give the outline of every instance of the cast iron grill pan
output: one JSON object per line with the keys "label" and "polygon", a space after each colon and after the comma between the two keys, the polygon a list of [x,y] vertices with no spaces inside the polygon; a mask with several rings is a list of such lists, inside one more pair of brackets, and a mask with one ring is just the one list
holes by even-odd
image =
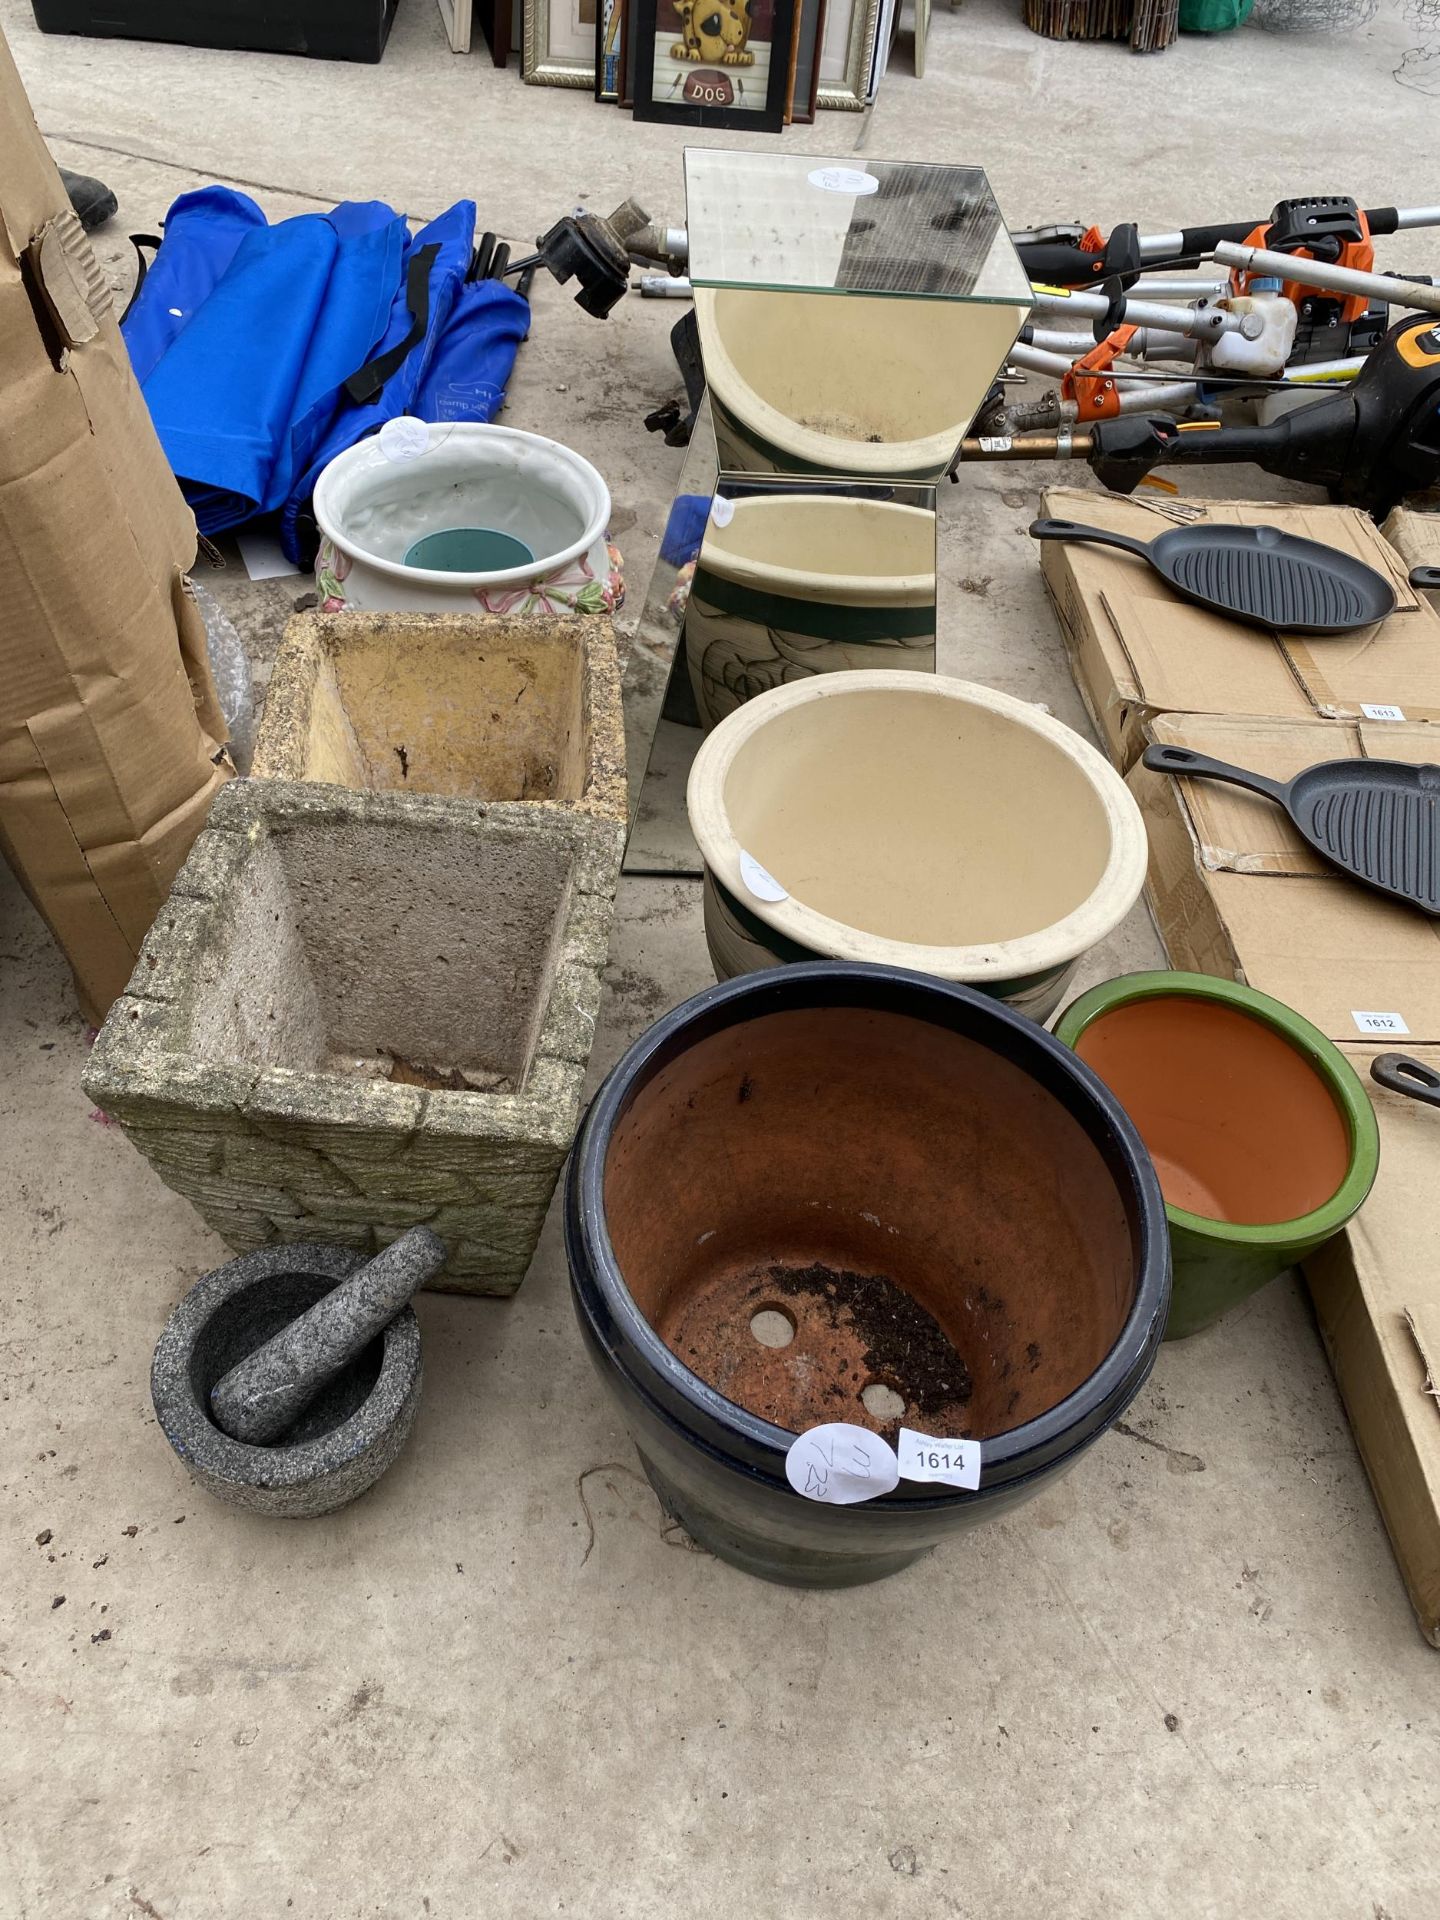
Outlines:
{"label": "cast iron grill pan", "polygon": [[1273,631],[1335,635],[1371,625],[1394,612],[1395,591],[1384,576],[1350,554],[1272,527],[1203,525],[1167,529],[1149,543],[1116,532],[1063,520],[1037,519],[1029,528],[1032,537],[1098,544],[1118,548],[1146,561],[1181,595],[1201,605]]}
{"label": "cast iron grill pan", "polygon": [[1317,853],[1341,871],[1379,891],[1440,917],[1440,766],[1386,761],[1344,760],[1321,762],[1285,784],[1180,747],[1155,745],[1145,749],[1144,765],[1152,771],[1225,781],[1267,797],[1286,810],[1299,833]]}
{"label": "cast iron grill pan", "polygon": [[1372,1080],[1391,1091],[1405,1095],[1421,1103],[1440,1108],[1440,1073],[1420,1060],[1402,1053],[1393,1052],[1375,1056],[1371,1063],[1370,1072]]}

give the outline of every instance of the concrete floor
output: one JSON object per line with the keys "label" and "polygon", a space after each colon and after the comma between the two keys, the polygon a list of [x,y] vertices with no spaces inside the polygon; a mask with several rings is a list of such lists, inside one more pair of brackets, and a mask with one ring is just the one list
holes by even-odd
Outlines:
{"label": "concrete floor", "polygon": [[[377,1490],[335,1518],[294,1526],[243,1518],[193,1492],[156,1430],[146,1389],[151,1348],[168,1306],[226,1252],[78,1093],[86,1040],[57,954],[9,880],[0,891],[0,1227],[6,1246],[0,1525],[0,1915],[100,1920],[509,1914],[895,1916],[1420,1920],[1435,1913],[1436,1654],[1418,1637],[1302,1291],[1283,1280],[1208,1336],[1166,1352],[1131,1414],[1055,1490],[892,1582],[838,1596],[768,1589],[691,1550],[669,1532],[577,1344],[556,1217],[515,1303],[424,1297],[427,1393],[409,1450]],[[353,194],[428,215],[464,192],[521,243],[581,197],[604,209],[633,190],[658,214],[681,218],[680,136],[447,53],[433,6],[409,0],[378,70],[38,36],[24,0],[0,0],[0,17],[58,156],[113,181],[123,206],[103,254],[122,280],[127,230],[153,230],[173,195],[210,177],[248,186],[277,215]],[[869,136],[873,155],[983,161],[1013,223],[1078,215],[1162,226],[1263,211],[1283,192],[1348,189],[1371,204],[1434,201],[1433,103],[1390,79],[1411,34],[1393,12],[1353,39],[1194,39],[1155,59],[1034,39],[999,0],[936,15],[925,82],[898,56]],[[677,309],[631,300],[603,327],[543,283],[506,418],[571,441],[608,474],[633,584],[643,589],[679,462],[639,422],[675,385],[665,339]],[[944,493],[942,666],[1032,696],[1083,725],[1024,529],[1040,475],[985,469]],[[684,881],[625,882],[595,1074],[656,1014],[709,981],[693,886]],[[265,666],[297,582],[250,586],[230,568],[212,578]],[[1097,978],[1157,955],[1143,912],[1091,964]],[[860,123],[831,113],[787,143],[844,154]],[[1385,261],[1440,266],[1414,243]],[[1225,485],[1274,492],[1243,470]]]}

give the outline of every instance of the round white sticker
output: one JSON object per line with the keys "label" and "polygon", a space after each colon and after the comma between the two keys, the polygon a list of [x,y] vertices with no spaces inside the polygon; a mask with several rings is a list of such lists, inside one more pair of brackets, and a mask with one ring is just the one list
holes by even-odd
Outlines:
{"label": "round white sticker", "polygon": [[787,890],[751,855],[742,850],[739,861],[742,880],[747,889],[755,898],[776,904],[788,898]]}
{"label": "round white sticker", "polygon": [[808,179],[810,184],[824,191],[862,196],[872,194],[878,190],[879,182],[878,178],[860,170],[836,166],[818,168],[809,172]]}
{"label": "round white sticker", "polygon": [[717,527],[723,528],[729,525],[734,515],[734,502],[718,493],[712,500],[710,516]]}
{"label": "round white sticker", "polygon": [[392,461],[403,463],[416,459],[430,450],[430,427],[413,416],[403,415],[388,420],[380,429],[377,438],[382,453]]}
{"label": "round white sticker", "polygon": [[795,1438],[786,1455],[786,1476],[792,1488],[803,1497],[820,1503],[850,1505],[883,1495],[896,1487],[900,1477],[896,1454],[883,1437],[856,1424],[839,1422],[817,1425]]}

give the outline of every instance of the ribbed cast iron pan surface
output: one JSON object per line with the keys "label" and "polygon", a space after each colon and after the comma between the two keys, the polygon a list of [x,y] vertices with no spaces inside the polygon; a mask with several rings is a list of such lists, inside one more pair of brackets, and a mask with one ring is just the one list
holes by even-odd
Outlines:
{"label": "ribbed cast iron pan surface", "polygon": [[1144,754],[1144,765],[1152,771],[1221,780],[1263,795],[1286,809],[1297,829],[1314,850],[1334,866],[1375,889],[1440,916],[1440,766],[1384,761],[1342,760],[1319,763],[1285,784],[1177,746],[1150,746]]}
{"label": "ribbed cast iron pan surface", "polygon": [[1273,527],[1204,525],[1167,529],[1149,543],[1107,530],[1064,520],[1038,519],[1030,527],[1031,536],[1113,546],[1147,561],[1182,596],[1218,611],[1275,631],[1334,635],[1370,625],[1395,611],[1395,594],[1387,578],[1352,555]]}

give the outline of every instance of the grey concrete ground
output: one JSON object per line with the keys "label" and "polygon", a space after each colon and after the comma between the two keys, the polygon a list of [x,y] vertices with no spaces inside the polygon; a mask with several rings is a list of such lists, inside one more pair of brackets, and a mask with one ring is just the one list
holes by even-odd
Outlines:
{"label": "grey concrete ground", "polygon": [[[94,1920],[582,1914],[588,1916],[967,1916],[967,1920],[1423,1919],[1436,1913],[1433,1800],[1440,1735],[1436,1654],[1419,1639],[1301,1291],[1285,1280],[1208,1335],[1166,1353],[1129,1418],[1051,1493],[890,1583],[838,1596],[772,1590],[714,1563],[669,1532],[577,1344],[554,1212],[527,1284],[513,1304],[422,1296],[427,1389],[409,1450],[356,1507],[305,1526],[246,1518],[193,1493],[154,1425],[146,1386],[151,1347],[169,1306],[224,1250],[78,1093],[86,1039],[55,952],[9,880],[0,892],[0,1226],[6,1246],[0,1518],[0,1915]],[[427,0],[409,0],[378,70],[38,36],[23,0],[0,0],[0,16],[57,154],[114,182],[123,207],[104,257],[124,277],[124,231],[152,229],[175,193],[213,176],[250,187],[276,215],[353,194],[428,215],[467,191],[508,238],[523,242],[583,194],[603,208],[631,191],[678,219],[682,136],[449,55]],[[1264,211],[1281,192],[1348,189],[1370,203],[1435,201],[1434,103],[1390,78],[1410,34],[1394,12],[1342,42],[1241,34],[1138,61],[1117,48],[1053,46],[1028,35],[1001,0],[937,13],[924,83],[898,58],[869,137],[872,154],[985,162],[1012,222],[1077,215],[1163,226]],[[676,309],[631,301],[601,326],[543,284],[506,418],[576,444],[608,474],[634,585],[643,587],[678,463],[639,423],[674,386],[664,337]],[[945,493],[943,665],[1079,714],[1024,529],[1040,476],[986,470]],[[653,1017],[709,979],[693,886],[626,881],[594,1075]],[[250,586],[229,569],[213,578],[265,665],[297,583]],[[1091,967],[1097,977],[1156,954],[1141,914]],[[787,142],[843,154],[859,122],[829,114]],[[1384,258],[1440,266],[1415,243]]]}

